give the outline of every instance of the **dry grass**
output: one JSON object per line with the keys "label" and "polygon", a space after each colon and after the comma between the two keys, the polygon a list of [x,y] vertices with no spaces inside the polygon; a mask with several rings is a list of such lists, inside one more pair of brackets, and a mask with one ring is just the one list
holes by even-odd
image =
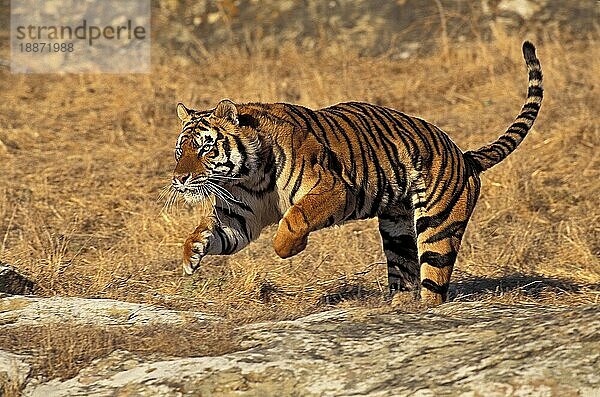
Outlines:
{"label": "dry grass", "polygon": [[[238,101],[284,101],[319,107],[350,99],[377,103],[416,114],[441,126],[463,149],[476,148],[496,138],[514,118],[523,100],[527,80],[520,52],[521,39],[498,34],[495,40],[448,47],[443,63],[438,54],[416,59],[360,58],[350,50],[330,48],[304,54],[294,47],[283,47],[279,56],[233,51],[213,55],[205,64],[186,65],[167,58],[155,64],[151,75],[12,75],[0,69],[0,91],[3,105],[0,114],[0,260],[11,263],[35,281],[37,294],[113,298],[216,313],[237,323],[296,317],[335,304],[346,306],[382,306],[385,301],[386,269],[374,220],[313,233],[307,251],[289,260],[277,259],[270,245],[274,230],[267,229],[258,241],[234,256],[208,258],[194,278],[180,276],[181,243],[194,228],[196,213],[186,208],[165,215],[155,197],[168,180],[174,163],[172,149],[179,127],[173,107],[179,100],[199,109],[209,107],[225,96]],[[538,49],[545,76],[546,98],[534,129],[516,153],[484,176],[482,195],[466,235],[454,279],[456,299],[501,302],[530,301],[562,305],[593,303],[599,301],[600,269],[600,181],[600,134],[598,129],[600,50],[596,39],[580,42],[541,42]],[[60,363],[46,370],[49,376],[70,376],[76,367],[62,368]],[[118,330],[107,334],[109,348],[123,345],[111,341],[124,337]],[[58,343],[36,340],[46,352]],[[72,331],[73,344],[88,331]],[[139,335],[124,339],[127,349]]]}
{"label": "dry grass", "polygon": [[[35,353],[35,357],[32,361],[33,366],[30,376],[45,381],[56,378],[66,379],[74,376],[83,368],[90,364],[94,359],[105,356],[116,350],[125,350],[142,355],[151,355],[162,358],[168,357],[220,355],[239,349],[237,339],[233,333],[231,324],[221,324],[208,327],[192,323],[185,325],[170,325],[135,327],[118,326],[102,327],[83,325],[76,326],[65,324],[25,327],[9,330],[0,334],[0,346],[8,346],[17,351]],[[8,382],[5,386],[5,392],[9,394],[15,386]],[[2,391],[2,383],[0,378],[0,391]]]}

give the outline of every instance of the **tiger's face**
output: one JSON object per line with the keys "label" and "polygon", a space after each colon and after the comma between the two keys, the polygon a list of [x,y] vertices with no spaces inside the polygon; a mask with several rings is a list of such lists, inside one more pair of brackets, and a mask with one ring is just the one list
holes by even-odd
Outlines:
{"label": "tiger's face", "polygon": [[196,203],[211,195],[215,195],[227,201],[233,198],[223,185],[238,183],[246,177],[257,162],[258,140],[251,129],[240,127],[236,106],[230,100],[222,100],[214,110],[201,112],[189,109],[180,103],[177,107],[177,113],[183,127],[175,146],[176,165],[172,181],[172,188],[190,204]]}

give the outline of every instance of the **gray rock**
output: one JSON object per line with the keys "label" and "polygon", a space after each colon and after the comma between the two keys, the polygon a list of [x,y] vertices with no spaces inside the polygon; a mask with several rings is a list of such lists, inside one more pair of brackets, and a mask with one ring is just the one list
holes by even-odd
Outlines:
{"label": "gray rock", "polygon": [[32,293],[34,285],[33,282],[22,275],[13,267],[7,264],[0,262],[0,293],[16,295],[27,295]]}
{"label": "gray rock", "polygon": [[600,392],[600,305],[554,308],[532,305],[497,305],[455,302],[443,305],[424,313],[405,313],[383,314],[367,310],[336,310],[317,314],[296,320],[255,324],[238,328],[245,350],[216,357],[180,358],[145,358],[123,351],[115,352],[108,357],[97,360],[72,379],[64,381],[55,380],[26,388],[25,396],[174,396],[178,395],[227,396],[335,396],[344,395],[397,396],[402,395],[425,396],[449,395],[466,396],[563,396],[572,395],[597,396]]}
{"label": "gray rock", "polygon": [[11,390],[18,391],[24,383],[29,375],[31,367],[27,362],[28,357],[0,351],[0,397],[2,394],[2,390]]}
{"label": "gray rock", "polygon": [[534,16],[538,12],[546,5],[547,1],[533,0],[501,0],[497,6],[498,9],[504,11],[513,12],[517,14],[521,17],[526,20]]}
{"label": "gray rock", "polygon": [[195,322],[216,321],[218,317],[198,312],[169,310],[150,305],[125,302],[107,299],[90,299],[71,297],[54,297],[46,298],[15,296],[0,298],[0,330],[4,327],[17,327],[58,323],[69,323],[78,325],[89,324],[100,326],[109,325],[137,325],[170,324],[174,325],[183,324],[191,321]]}

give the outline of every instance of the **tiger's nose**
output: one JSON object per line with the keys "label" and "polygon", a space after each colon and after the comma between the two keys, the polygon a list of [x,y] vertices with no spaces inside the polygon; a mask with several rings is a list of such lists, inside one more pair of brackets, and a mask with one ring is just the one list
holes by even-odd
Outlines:
{"label": "tiger's nose", "polygon": [[177,185],[181,184],[181,185],[185,184],[186,181],[190,179],[191,175],[191,173],[187,173],[189,174],[177,175],[174,176],[172,181],[173,185]]}

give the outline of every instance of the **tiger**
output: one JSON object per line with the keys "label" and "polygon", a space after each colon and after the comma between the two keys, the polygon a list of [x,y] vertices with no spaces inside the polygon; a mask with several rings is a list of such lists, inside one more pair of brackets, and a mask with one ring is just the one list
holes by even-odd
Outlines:
{"label": "tiger", "polygon": [[534,44],[525,41],[522,50],[528,73],[528,86],[526,100],[515,120],[497,140],[476,150],[462,151],[446,133],[431,123],[388,107],[362,102],[347,102],[316,110],[288,103],[237,103],[225,98],[212,109],[204,111],[193,110],[178,102],[176,109],[182,128],[175,145],[175,166],[171,183],[172,193],[192,205],[211,199],[212,215],[203,219],[183,244],[183,269],[185,274],[194,274],[205,255],[229,255],[239,251],[255,240],[267,225],[278,224],[272,244],[277,255],[282,258],[292,257],[306,249],[310,232],[353,220],[378,217],[378,227],[387,263],[388,288],[392,295],[401,291],[413,291],[427,305],[437,305],[446,301],[451,276],[465,230],[479,196],[482,172],[499,163],[517,148],[534,124],[543,98],[542,71]]}

